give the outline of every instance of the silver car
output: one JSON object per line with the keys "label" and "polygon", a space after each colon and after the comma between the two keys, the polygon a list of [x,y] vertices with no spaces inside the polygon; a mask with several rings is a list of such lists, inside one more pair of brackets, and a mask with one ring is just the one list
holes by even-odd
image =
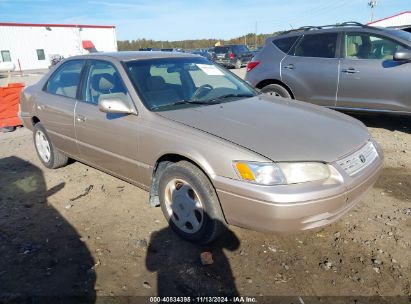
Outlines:
{"label": "silver car", "polygon": [[349,22],[337,26],[307,27],[287,32],[277,36],[267,39],[264,47],[249,64],[246,79],[250,84],[264,92],[287,98],[293,98],[318,105],[341,110],[405,114],[411,114],[411,87],[408,82],[411,75],[411,34],[401,30],[377,28],[368,26],[353,22]]}
{"label": "silver car", "polygon": [[230,224],[262,231],[295,231],[319,227],[333,222],[354,206],[374,183],[382,166],[383,153],[362,123],[343,114],[304,103],[260,94],[232,73],[200,56],[178,53],[150,52],[121,52],[93,54],[66,59],[34,86],[26,88],[21,96],[21,117],[25,126],[33,131],[34,146],[42,163],[48,168],[56,168],[66,165],[69,158],[73,158],[138,186],[150,192],[149,202],[153,206],[160,205],[165,217],[173,229],[188,241],[210,243]]}

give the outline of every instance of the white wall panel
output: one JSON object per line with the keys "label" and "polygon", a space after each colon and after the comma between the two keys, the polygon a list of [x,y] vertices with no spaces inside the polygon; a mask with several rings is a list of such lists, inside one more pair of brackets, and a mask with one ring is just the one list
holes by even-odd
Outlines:
{"label": "white wall panel", "polygon": [[[99,28],[61,27],[25,26],[6,26],[0,25],[0,50],[9,50],[13,62],[18,69],[20,61],[21,70],[42,69],[47,68],[50,64],[50,56],[54,54],[58,54],[67,58],[74,55],[85,54],[89,52],[83,49],[82,44],[82,40],[91,40],[98,51],[105,52],[117,51],[117,43],[116,39],[115,28]],[[43,49],[45,53],[45,60],[38,60],[36,49]]]}
{"label": "white wall panel", "polygon": [[373,26],[385,27],[398,26],[411,25],[411,12],[405,12],[405,13],[390,17],[377,21],[376,21],[369,24]]}

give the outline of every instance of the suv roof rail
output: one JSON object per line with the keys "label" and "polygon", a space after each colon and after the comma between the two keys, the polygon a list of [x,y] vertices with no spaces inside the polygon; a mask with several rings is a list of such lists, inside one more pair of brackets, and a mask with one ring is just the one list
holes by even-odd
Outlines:
{"label": "suv roof rail", "polygon": [[357,26],[365,28],[371,28],[376,29],[376,27],[373,27],[360,23],[361,22],[349,21],[348,22],[344,22],[339,24],[328,25],[316,26],[305,26],[295,29],[284,31],[280,33],[280,35],[287,34],[293,32],[305,31],[316,30],[331,28]]}

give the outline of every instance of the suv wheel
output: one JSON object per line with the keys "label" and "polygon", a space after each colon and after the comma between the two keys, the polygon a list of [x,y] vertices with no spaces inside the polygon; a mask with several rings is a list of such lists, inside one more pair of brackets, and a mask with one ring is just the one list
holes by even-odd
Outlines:
{"label": "suv wheel", "polygon": [[34,125],[33,132],[33,138],[36,150],[39,157],[44,166],[48,168],[53,169],[61,167],[68,163],[68,157],[63,154],[55,148],[51,142],[45,129],[41,124],[42,123],[38,123]]}
{"label": "suv wheel", "polygon": [[194,165],[186,161],[179,161],[181,162],[171,164],[166,167],[160,178],[159,185],[159,196],[161,208],[164,215],[172,229],[183,238],[191,242],[204,244],[209,243],[216,239],[226,228],[225,220],[214,188],[211,183],[202,171]]}
{"label": "suv wheel", "polygon": [[292,98],[289,92],[282,86],[278,84],[271,84],[264,87],[260,90],[262,93],[266,93],[271,95],[286,98]]}

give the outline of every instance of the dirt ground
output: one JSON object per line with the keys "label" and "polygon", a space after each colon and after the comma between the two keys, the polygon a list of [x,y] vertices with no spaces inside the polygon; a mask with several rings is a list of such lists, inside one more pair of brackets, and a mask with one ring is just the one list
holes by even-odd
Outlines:
{"label": "dirt ground", "polygon": [[[221,239],[208,247],[192,245],[180,239],[168,228],[160,209],[149,207],[147,192],[78,162],[73,162],[64,168],[49,170],[42,166],[35,153],[31,133],[23,128],[10,133],[0,133],[0,301],[20,296],[51,296],[84,295],[89,296],[90,301],[98,300],[97,296],[175,295],[224,294],[251,296],[300,296],[286,299],[284,303],[376,303],[411,303],[411,124],[409,118],[377,116],[356,116],[368,126],[371,133],[385,151],[385,167],[376,185],[356,207],[336,223],[322,229],[295,234],[267,234],[234,227]],[[206,250],[213,254],[214,265],[201,266],[200,253]],[[352,298],[314,298],[309,296],[352,296]],[[372,300],[368,296],[383,296]]]}

